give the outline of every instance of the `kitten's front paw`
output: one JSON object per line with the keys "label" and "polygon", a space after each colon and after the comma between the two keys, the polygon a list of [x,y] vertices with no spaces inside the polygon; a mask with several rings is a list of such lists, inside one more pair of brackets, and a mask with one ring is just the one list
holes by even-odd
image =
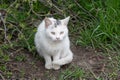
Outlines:
{"label": "kitten's front paw", "polygon": [[54,64],[53,65],[53,69],[56,70],[60,69],[60,65]]}
{"label": "kitten's front paw", "polygon": [[52,64],[45,64],[45,68],[48,69],[52,69]]}

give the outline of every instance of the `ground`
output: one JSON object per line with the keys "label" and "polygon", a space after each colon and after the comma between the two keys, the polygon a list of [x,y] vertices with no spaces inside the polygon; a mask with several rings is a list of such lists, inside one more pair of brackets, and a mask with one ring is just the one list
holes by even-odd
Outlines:
{"label": "ground", "polygon": [[[5,65],[7,66],[7,70],[11,72],[12,72],[12,74],[6,77],[4,73],[1,72],[1,77],[3,80],[7,78],[14,79],[27,79],[32,80],[36,79],[43,80],[84,80],[82,79],[89,80],[96,80],[97,78],[102,76],[108,80],[107,77],[109,75],[105,75],[108,71],[110,72],[109,68],[107,66],[109,62],[109,58],[102,55],[100,50],[95,50],[88,48],[83,48],[79,46],[71,46],[71,48],[74,54],[74,57],[72,63],[68,64],[69,65],[62,66],[60,70],[46,70],[44,66],[44,60],[36,54],[34,55],[30,52],[29,52],[25,49],[21,48],[13,49],[9,50],[10,56],[10,61],[6,62]],[[81,74],[79,74],[76,72],[75,71],[77,70],[83,70],[86,72],[81,72]],[[71,73],[76,74],[76,75],[71,75],[69,74],[73,74]],[[84,76],[84,74],[87,74],[87,76]],[[78,74],[77,78],[75,78],[76,76]]]}

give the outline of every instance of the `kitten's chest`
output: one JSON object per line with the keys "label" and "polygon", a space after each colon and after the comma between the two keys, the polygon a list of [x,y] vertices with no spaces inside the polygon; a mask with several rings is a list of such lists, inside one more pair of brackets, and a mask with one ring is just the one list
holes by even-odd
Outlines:
{"label": "kitten's chest", "polygon": [[48,54],[53,55],[57,53],[62,51],[63,49],[64,48],[60,46],[62,45],[49,45],[46,50]]}

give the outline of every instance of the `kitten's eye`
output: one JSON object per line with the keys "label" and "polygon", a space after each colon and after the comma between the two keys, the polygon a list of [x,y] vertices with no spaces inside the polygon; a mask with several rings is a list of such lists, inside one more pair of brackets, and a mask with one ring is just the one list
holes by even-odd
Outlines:
{"label": "kitten's eye", "polygon": [[60,32],[60,34],[63,34],[65,32]]}
{"label": "kitten's eye", "polygon": [[51,34],[55,35],[55,32],[51,32]]}

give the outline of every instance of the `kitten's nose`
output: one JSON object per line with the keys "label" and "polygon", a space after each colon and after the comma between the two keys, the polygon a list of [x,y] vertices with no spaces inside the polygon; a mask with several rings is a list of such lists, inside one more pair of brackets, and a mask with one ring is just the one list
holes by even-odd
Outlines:
{"label": "kitten's nose", "polygon": [[58,40],[61,38],[57,37],[55,38]]}

